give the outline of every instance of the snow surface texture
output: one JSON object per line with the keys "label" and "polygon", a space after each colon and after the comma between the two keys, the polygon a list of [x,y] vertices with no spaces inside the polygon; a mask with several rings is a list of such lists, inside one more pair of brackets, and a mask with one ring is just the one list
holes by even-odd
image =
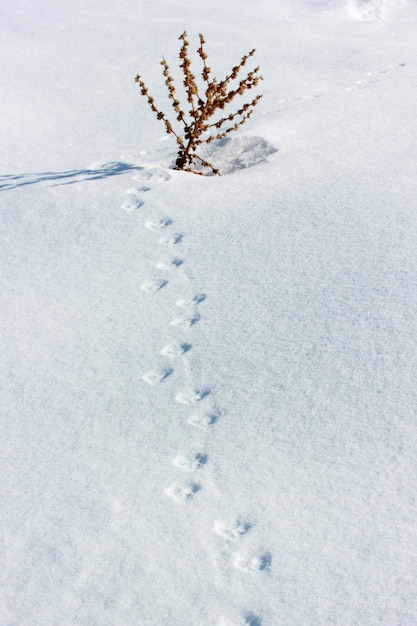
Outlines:
{"label": "snow surface texture", "polygon": [[361,20],[365,20],[386,19],[398,7],[404,4],[406,0],[347,0],[346,7],[349,14],[354,18]]}
{"label": "snow surface texture", "polygon": [[[2,544],[0,623],[6,626],[371,626],[415,626],[417,619],[415,576],[417,570],[416,311],[417,307],[416,204],[416,2],[297,0],[179,3],[163,0],[151,3],[44,0],[41,4],[18,0],[2,7],[2,144],[0,190],[2,288],[1,505]],[[212,69],[221,76],[253,46],[264,76],[262,101],[242,131],[209,150],[225,176],[203,177],[170,170],[176,147],[141,98],[133,79],[140,70],[162,108],[165,96],[159,61],[163,53],[174,67],[179,35],[186,28],[193,39],[203,30]]]}

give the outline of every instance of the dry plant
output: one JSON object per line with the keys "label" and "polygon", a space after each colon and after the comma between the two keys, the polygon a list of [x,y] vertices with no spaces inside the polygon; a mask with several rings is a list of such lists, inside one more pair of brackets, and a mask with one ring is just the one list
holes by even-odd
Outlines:
{"label": "dry plant", "polygon": [[[147,86],[139,74],[134,79],[139,85],[141,95],[145,96],[150,107],[158,119],[163,121],[167,134],[173,134],[179,147],[177,155],[175,169],[182,170],[198,174],[204,174],[196,168],[208,169],[211,173],[220,175],[219,171],[196,153],[200,146],[221,139],[239,128],[252,114],[254,108],[262,96],[258,95],[249,102],[244,104],[234,113],[217,113],[226,109],[236,96],[240,96],[257,85],[264,78],[259,75],[259,66],[247,73],[245,77],[239,80],[238,75],[255,52],[254,48],[239,62],[223,80],[219,81],[213,76],[207,62],[207,55],[204,50],[205,41],[203,35],[199,33],[200,45],[197,52],[202,62],[201,76],[204,85],[200,86],[191,70],[191,62],[189,56],[187,34],[185,31],[179,38],[182,42],[179,56],[187,104],[184,108],[177,97],[173,79],[168,64],[164,57],[161,62],[169,97],[176,116],[176,121],[181,130],[176,130],[165,114],[156,107],[154,100],[149,94]],[[188,114],[183,111],[189,106]]]}

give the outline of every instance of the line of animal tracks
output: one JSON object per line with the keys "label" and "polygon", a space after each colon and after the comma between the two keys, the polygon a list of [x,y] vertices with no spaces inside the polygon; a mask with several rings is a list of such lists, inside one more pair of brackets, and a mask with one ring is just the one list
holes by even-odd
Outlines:
{"label": "line of animal tracks", "polygon": [[[160,347],[159,354],[155,354],[155,366],[141,374],[143,383],[154,388],[156,394],[160,385],[172,384],[172,396],[178,407],[178,419],[185,419],[190,430],[190,440],[199,444],[187,457],[179,451],[171,460],[171,473],[167,473],[166,484],[161,484],[161,491],[173,506],[182,506],[186,516],[187,506],[195,499],[204,497],[204,469],[212,462],[207,450],[211,433],[222,418],[223,413],[209,384],[197,380],[190,365],[189,354],[193,347],[193,333],[195,326],[204,320],[204,304],[210,293],[191,291],[192,284],[186,273],[178,270],[188,262],[181,253],[186,234],[179,229],[171,216],[154,211],[152,205],[152,184],[167,183],[172,176],[165,170],[146,166],[132,177],[134,184],[126,193],[126,199],[121,206],[124,211],[139,216],[144,228],[153,233],[155,238],[156,261],[142,281],[140,288],[151,298],[157,293],[159,298],[177,288],[178,296],[173,307],[171,319],[165,335],[171,339]],[[271,554],[248,541],[254,525],[254,521],[233,517],[225,520],[213,519],[213,533],[218,539],[222,560],[226,556],[233,568],[248,575],[268,572],[272,559]],[[239,617],[239,625],[256,626],[261,623],[261,618],[250,612]],[[218,626],[232,626],[232,621],[222,616],[217,622]]]}

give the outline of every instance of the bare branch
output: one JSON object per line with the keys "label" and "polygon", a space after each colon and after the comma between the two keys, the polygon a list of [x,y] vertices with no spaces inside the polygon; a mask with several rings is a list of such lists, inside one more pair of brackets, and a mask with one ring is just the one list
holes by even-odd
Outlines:
{"label": "bare branch", "polygon": [[[254,108],[262,96],[258,95],[234,112],[211,121],[217,111],[222,111],[237,97],[256,86],[263,77],[259,75],[259,66],[252,70],[231,89],[230,83],[236,80],[241,70],[255,53],[254,49],[242,57],[240,61],[220,83],[212,74],[207,62],[207,55],[204,48],[205,40],[203,34],[199,34],[200,47],[196,50],[203,66],[201,73],[204,85],[204,93],[199,92],[195,76],[191,70],[191,61],[189,57],[189,44],[186,31],[179,37],[182,42],[179,54],[180,66],[183,76],[183,85],[189,108],[187,115],[177,95],[173,77],[164,57],[161,62],[169,99],[174,110],[176,122],[183,126],[182,133],[176,131],[167,116],[157,108],[153,98],[149,95],[147,86],[139,74],[135,78],[141,93],[146,99],[151,109],[164,124],[166,132],[175,136],[178,147],[176,162],[176,169],[203,175],[207,170],[214,175],[220,175],[220,171],[197,154],[198,147],[222,139],[245,123],[253,113]],[[215,129],[219,132],[210,133],[210,129]]]}

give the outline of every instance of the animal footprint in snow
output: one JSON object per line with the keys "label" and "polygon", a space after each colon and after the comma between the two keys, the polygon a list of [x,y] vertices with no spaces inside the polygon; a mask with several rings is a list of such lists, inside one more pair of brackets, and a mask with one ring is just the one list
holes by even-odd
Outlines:
{"label": "animal footprint in snow", "polygon": [[169,218],[149,218],[145,223],[145,227],[149,230],[155,232],[159,232],[164,230],[164,229],[172,224],[172,220]]}
{"label": "animal footprint in snow", "polygon": [[187,352],[191,349],[192,345],[187,343],[173,343],[168,344],[162,348],[161,353],[162,355],[172,357],[176,357],[181,355]]}
{"label": "animal footprint in snow", "polygon": [[141,192],[146,192],[150,191],[150,187],[146,186],[141,186],[137,188],[131,188],[126,191],[127,195],[128,194],[134,195]]}
{"label": "animal footprint in snow", "polygon": [[140,208],[144,203],[144,201],[138,198],[135,199],[133,198],[126,200],[120,207],[128,213],[132,213],[136,210]]}
{"label": "animal footprint in snow", "polygon": [[246,613],[246,614],[243,619],[242,626],[262,626],[262,619],[253,613],[251,611],[250,613]]}
{"label": "animal footprint in snow", "polygon": [[200,484],[193,482],[189,482],[185,483],[174,483],[172,484],[164,490],[165,495],[177,502],[184,502],[192,500],[195,495],[201,488]]}
{"label": "animal footprint in snow", "polygon": [[208,460],[208,455],[201,453],[197,453],[189,458],[182,456],[178,456],[173,460],[173,464],[180,469],[186,471],[193,471],[197,470],[201,468],[206,464]]}
{"label": "animal footprint in snow", "polygon": [[150,371],[141,378],[150,385],[155,385],[163,381],[169,377],[173,370],[169,368],[162,367],[157,369]]}
{"label": "animal footprint in snow", "polygon": [[240,569],[242,571],[250,573],[256,573],[261,571],[265,571],[269,569],[271,562],[271,556],[269,552],[264,552],[257,554],[253,555],[253,554],[244,553],[238,554],[235,558],[233,562],[236,568]]}
{"label": "animal footprint in snow", "polygon": [[191,306],[196,305],[202,302],[206,299],[206,294],[196,294],[194,297],[186,299],[181,299],[177,300],[176,305],[177,307],[184,308]]}
{"label": "animal footprint in snow", "polygon": [[169,173],[164,170],[157,168],[150,168],[146,169],[142,169],[137,175],[132,176],[132,180],[139,181],[148,180],[152,180],[158,182],[167,182],[171,177]]}
{"label": "animal footprint in snow", "polygon": [[234,541],[245,535],[251,528],[253,526],[247,522],[243,522],[238,519],[230,523],[217,522],[214,526],[214,532],[219,536],[230,541]]}
{"label": "animal footprint in snow", "polygon": [[167,258],[163,258],[165,259],[162,259],[156,263],[156,267],[159,269],[166,270],[176,267],[178,267],[182,265],[184,261],[182,259],[176,258],[171,259]]}
{"label": "animal footprint in snow", "polygon": [[203,390],[192,390],[180,392],[176,395],[175,399],[181,404],[188,405],[193,405],[199,402],[209,395],[210,391],[208,388]]}
{"label": "animal footprint in snow", "polygon": [[148,279],[142,284],[141,289],[144,291],[148,293],[155,293],[164,287],[168,282],[167,280],[161,279]]}
{"label": "animal footprint in snow", "polygon": [[262,626],[262,619],[254,614],[255,613],[250,612],[236,618],[232,620],[226,617],[222,617],[217,621],[216,626]]}
{"label": "animal footprint in snow", "polygon": [[196,324],[200,320],[200,316],[197,312],[193,312],[193,313],[176,318],[171,321],[171,325],[181,328],[188,328]]}
{"label": "animal footprint in snow", "polygon": [[197,428],[206,429],[217,422],[219,418],[219,414],[215,412],[208,412],[201,414],[195,414],[190,417],[188,421],[189,424]]}
{"label": "animal footprint in snow", "polygon": [[183,234],[181,233],[175,233],[171,235],[164,235],[159,238],[158,243],[166,245],[175,245],[180,243],[183,239]]}

